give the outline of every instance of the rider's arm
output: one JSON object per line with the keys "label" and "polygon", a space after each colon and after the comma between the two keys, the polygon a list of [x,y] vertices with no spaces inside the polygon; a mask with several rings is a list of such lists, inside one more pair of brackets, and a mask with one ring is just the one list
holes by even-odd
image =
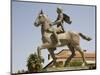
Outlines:
{"label": "rider's arm", "polygon": [[56,25],[62,22],[63,18],[63,14],[60,14],[58,20],[57,20],[52,24],[55,25]]}
{"label": "rider's arm", "polygon": [[49,33],[53,33],[54,32],[54,28],[48,28],[46,31]]}

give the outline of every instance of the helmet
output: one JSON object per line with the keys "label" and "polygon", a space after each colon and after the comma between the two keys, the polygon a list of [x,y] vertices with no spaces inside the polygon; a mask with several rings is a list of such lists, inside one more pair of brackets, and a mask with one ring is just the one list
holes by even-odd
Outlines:
{"label": "helmet", "polygon": [[57,12],[61,12],[60,13],[63,11],[62,8],[58,7],[57,8]]}

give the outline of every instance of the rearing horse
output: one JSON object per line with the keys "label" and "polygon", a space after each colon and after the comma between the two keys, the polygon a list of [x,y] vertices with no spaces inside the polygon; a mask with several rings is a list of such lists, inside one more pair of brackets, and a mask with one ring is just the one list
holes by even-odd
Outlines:
{"label": "rearing horse", "polygon": [[49,49],[47,50],[49,51],[51,56],[53,59],[54,65],[56,65],[56,58],[54,52],[54,48],[64,46],[66,46],[64,45],[68,46],[69,50],[72,52],[71,56],[68,57],[65,62],[64,67],[66,67],[74,56],[75,56],[75,50],[77,50],[81,55],[83,60],[83,64],[87,65],[87,63],[85,59],[84,54],[80,46],[80,37],[81,37],[86,40],[89,41],[91,40],[91,38],[86,36],[81,33],[77,32],[68,31],[64,33],[58,34],[58,38],[61,44],[62,45],[58,45],[54,44],[50,37],[51,37],[51,35],[52,33],[47,32],[47,29],[52,27],[51,23],[48,17],[48,16],[43,13],[40,13],[36,19],[34,23],[34,24],[36,27],[41,26],[42,41],[44,43],[42,45],[38,46],[37,50],[38,52],[38,56],[41,57],[41,50],[45,49]]}

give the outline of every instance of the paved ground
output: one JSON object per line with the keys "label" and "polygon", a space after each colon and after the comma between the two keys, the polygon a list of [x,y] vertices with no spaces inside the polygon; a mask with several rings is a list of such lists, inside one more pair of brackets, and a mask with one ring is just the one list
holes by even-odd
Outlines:
{"label": "paved ground", "polygon": [[49,68],[45,70],[48,71],[64,71],[67,70],[65,71],[76,70],[88,70],[90,68],[86,67],[62,67],[60,68]]}

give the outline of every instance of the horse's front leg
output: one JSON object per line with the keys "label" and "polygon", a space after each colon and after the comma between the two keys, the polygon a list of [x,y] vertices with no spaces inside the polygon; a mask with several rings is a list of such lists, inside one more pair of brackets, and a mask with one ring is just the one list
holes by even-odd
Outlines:
{"label": "horse's front leg", "polygon": [[41,49],[39,45],[37,48],[37,53],[40,60],[41,58]]}
{"label": "horse's front leg", "polygon": [[47,49],[52,47],[52,44],[48,43],[43,43],[43,44],[37,47],[37,53],[39,58],[41,58],[41,50],[48,48]]}
{"label": "horse's front leg", "polygon": [[56,61],[57,57],[56,59],[54,52],[55,48],[49,48],[48,50],[50,54],[53,59],[54,68],[55,67],[56,67],[57,62]]}

